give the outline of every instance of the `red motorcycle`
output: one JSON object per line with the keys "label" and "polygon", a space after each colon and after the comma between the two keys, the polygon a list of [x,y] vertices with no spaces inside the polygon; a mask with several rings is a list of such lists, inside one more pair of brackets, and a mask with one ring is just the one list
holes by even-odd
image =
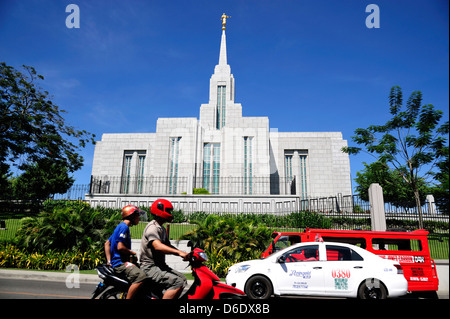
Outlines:
{"label": "red motorcycle", "polygon": [[[202,263],[208,260],[206,253],[202,249],[195,248],[189,253],[188,258],[189,264],[192,268],[192,274],[194,278],[194,282],[191,286],[185,293],[181,295],[179,299],[242,299],[247,297],[244,292],[231,286],[221,283],[219,278],[207,267]],[[104,280],[98,284],[93,294],[92,299],[98,298],[101,299],[121,299],[126,297],[130,283],[116,274],[111,266],[105,264],[96,267],[99,277]],[[143,286],[140,290],[138,298],[158,299],[162,298],[163,292],[158,287],[149,280],[145,280]]]}

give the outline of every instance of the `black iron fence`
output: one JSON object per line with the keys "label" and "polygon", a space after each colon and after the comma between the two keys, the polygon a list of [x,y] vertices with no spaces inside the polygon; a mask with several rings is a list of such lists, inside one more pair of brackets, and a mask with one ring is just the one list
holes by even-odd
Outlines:
{"label": "black iron fence", "polygon": [[122,194],[129,195],[140,194],[144,195],[161,194],[179,194],[187,192],[187,187],[188,177],[173,177],[159,176],[137,177],[131,177],[109,176],[100,177],[92,176],[91,180],[89,193],[94,194]]}
{"label": "black iron fence", "polygon": [[63,200],[61,199],[68,200],[83,200],[85,199],[85,195],[90,192],[91,185],[89,184],[76,184],[69,188],[66,193],[62,194],[57,194],[53,195],[52,199],[57,200]]}
{"label": "black iron fence", "polygon": [[92,176],[90,186],[90,194],[127,194],[131,195],[136,194],[148,195],[161,194],[168,194],[172,195],[193,193],[195,189],[206,189],[209,194],[242,195],[295,195],[295,180],[288,178],[275,176],[259,177],[203,176],[157,176],[135,177],[111,176]]}

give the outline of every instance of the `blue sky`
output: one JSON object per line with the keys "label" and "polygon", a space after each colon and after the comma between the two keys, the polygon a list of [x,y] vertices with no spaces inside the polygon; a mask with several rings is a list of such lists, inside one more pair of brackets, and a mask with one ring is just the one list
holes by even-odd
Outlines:
{"label": "blue sky", "polygon": [[[203,0],[177,1],[171,0],[130,1],[116,0],[99,1],[71,0],[0,0],[0,60],[17,68],[24,64],[33,66],[46,78],[40,85],[52,94],[54,102],[69,113],[64,116],[70,124],[96,134],[98,141],[104,133],[155,132],[157,117],[198,117],[200,104],[208,102],[210,78],[218,61],[221,31],[221,16],[224,12],[231,17],[226,25],[228,62],[236,80],[236,102],[243,105],[243,116],[269,116],[270,127],[287,132],[340,131],[348,142],[356,128],[385,123],[389,118],[388,97],[391,86],[398,85],[402,88],[405,99],[415,90],[422,90],[425,104],[431,104],[445,112],[444,118],[448,120],[449,82],[449,0],[345,0],[237,0],[229,1]],[[84,168],[75,174],[76,183],[89,183],[94,149],[92,145],[82,151],[85,161]],[[69,3],[78,4],[80,11],[80,29],[67,28],[65,22],[68,15],[65,11]],[[366,5],[376,3],[380,10],[380,28],[366,28]],[[352,180],[363,167],[362,161],[373,162],[372,158],[363,154],[351,157]]]}

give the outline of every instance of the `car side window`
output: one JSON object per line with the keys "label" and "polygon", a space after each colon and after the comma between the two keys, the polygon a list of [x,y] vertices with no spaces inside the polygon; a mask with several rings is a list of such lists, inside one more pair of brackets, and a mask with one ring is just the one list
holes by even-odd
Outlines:
{"label": "car side window", "polygon": [[327,259],[327,261],[362,261],[363,259],[359,254],[352,249],[347,247],[338,246],[332,245],[326,245]]}
{"label": "car side window", "polygon": [[284,262],[288,263],[291,262],[299,262],[318,261],[319,259],[319,254],[318,245],[310,245],[312,246],[307,246],[299,247],[290,250],[283,255]]}

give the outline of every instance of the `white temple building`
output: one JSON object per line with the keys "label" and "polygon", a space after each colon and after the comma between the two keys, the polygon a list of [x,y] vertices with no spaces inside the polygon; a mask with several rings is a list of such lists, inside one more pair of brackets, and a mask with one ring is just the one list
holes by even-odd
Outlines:
{"label": "white temple building", "polygon": [[135,133],[103,134],[101,140],[96,143],[93,163],[90,200],[95,201],[96,196],[108,196],[108,201],[113,200],[114,196],[120,197],[122,202],[129,196],[181,196],[194,194],[196,189],[204,188],[211,194],[237,197],[242,196],[274,196],[289,195],[302,199],[352,194],[350,166],[349,156],[341,151],[342,147],[347,146],[347,141],[343,139],[341,132],[282,132],[269,130],[269,117],[242,117],[242,104],[235,102],[235,81],[228,62],[224,14],[219,59],[210,80],[208,103],[200,105],[199,117],[163,118],[157,119],[156,133]]}

